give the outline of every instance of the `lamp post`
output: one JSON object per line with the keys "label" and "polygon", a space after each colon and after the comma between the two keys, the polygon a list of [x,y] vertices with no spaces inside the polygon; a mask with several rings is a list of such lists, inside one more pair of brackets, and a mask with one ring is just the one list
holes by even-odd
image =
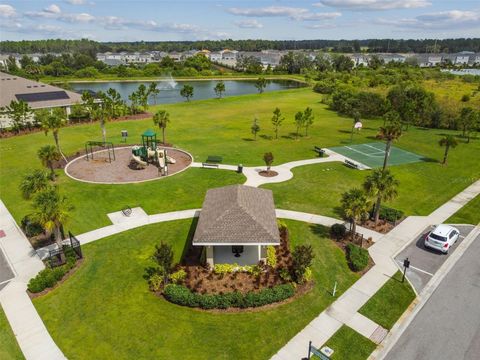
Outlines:
{"label": "lamp post", "polygon": [[407,269],[410,267],[410,262],[408,258],[408,257],[404,260],[403,264],[404,268],[404,270],[402,278],[402,283],[404,282]]}

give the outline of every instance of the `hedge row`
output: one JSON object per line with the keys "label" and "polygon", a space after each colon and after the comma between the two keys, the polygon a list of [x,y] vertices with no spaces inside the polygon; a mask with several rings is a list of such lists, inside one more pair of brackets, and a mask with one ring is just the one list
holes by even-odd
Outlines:
{"label": "hedge row", "polygon": [[243,308],[256,307],[282,301],[294,295],[295,289],[292,284],[284,284],[269,288],[264,289],[259,292],[249,292],[245,294],[236,291],[224,294],[205,294],[194,293],[183,285],[169,284],[165,286],[164,293],[165,298],[169,301],[176,304],[191,307],[199,307],[205,309],[225,309],[231,307]]}
{"label": "hedge row", "polygon": [[351,266],[354,271],[360,271],[364,269],[365,269],[368,264],[369,260],[369,254],[367,250],[353,244],[348,244],[347,247],[348,260],[349,260]]}
{"label": "hedge row", "polygon": [[55,268],[47,268],[41,271],[33,278],[29,281],[28,286],[28,290],[33,293],[37,293],[42,291],[48,288],[51,288],[59,281],[75,266],[76,260],[75,254],[72,249],[68,247],[64,247],[67,262],[65,264]]}

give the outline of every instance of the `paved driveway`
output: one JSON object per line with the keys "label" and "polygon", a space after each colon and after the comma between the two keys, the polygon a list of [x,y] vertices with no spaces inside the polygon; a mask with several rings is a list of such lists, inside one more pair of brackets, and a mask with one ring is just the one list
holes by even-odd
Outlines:
{"label": "paved driveway", "polygon": [[14,276],[14,274],[4,254],[2,249],[0,247],[0,291],[7,284],[9,280],[11,280]]}
{"label": "paved driveway", "polygon": [[385,357],[386,360],[432,360],[449,359],[478,360],[480,352],[480,264],[478,260],[480,256],[480,234],[446,276],[391,350]]}
{"label": "paved driveway", "polygon": [[408,257],[410,261],[410,267],[407,271],[407,277],[413,285],[418,293],[423,289],[430,279],[446,260],[456,249],[463,239],[471,232],[474,227],[472,226],[455,226],[460,232],[460,236],[456,244],[452,246],[448,254],[445,255],[437,251],[430,249],[426,249],[424,246],[424,237],[433,227],[426,228],[422,233],[422,235],[417,238],[398,255],[395,259],[399,267],[403,269],[403,260]]}

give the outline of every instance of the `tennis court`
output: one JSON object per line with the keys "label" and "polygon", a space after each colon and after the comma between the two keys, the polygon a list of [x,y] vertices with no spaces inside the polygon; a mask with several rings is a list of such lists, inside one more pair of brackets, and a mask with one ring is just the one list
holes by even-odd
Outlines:
{"label": "tennis court", "polygon": [[[377,142],[373,142],[375,143],[360,144],[337,147],[330,148],[330,150],[363,164],[369,167],[374,168],[383,166],[383,163],[385,155],[385,143]],[[388,163],[388,165],[398,165],[423,161],[423,157],[414,153],[406,151],[396,147],[392,146],[390,152]]]}

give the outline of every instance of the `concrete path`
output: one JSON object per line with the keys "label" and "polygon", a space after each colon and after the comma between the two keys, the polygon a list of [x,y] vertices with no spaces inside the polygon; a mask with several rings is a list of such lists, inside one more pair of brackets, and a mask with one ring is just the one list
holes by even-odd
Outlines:
{"label": "concrete path", "polygon": [[417,216],[409,217],[387,234],[381,237],[369,248],[369,252],[375,264],[371,269],[324,311],[292,339],[272,357],[272,360],[285,360],[300,359],[304,357],[310,340],[312,345],[319,348],[344,324],[351,327],[363,335],[374,340],[378,337],[378,325],[358,313],[359,309],[379,290],[398,269],[393,257],[405,247],[428,226],[434,223],[442,223],[472,199],[480,193],[480,180],[479,180],[451,199],[428,216],[421,217]]}
{"label": "concrete path", "polygon": [[0,201],[0,229],[5,232],[5,237],[0,238],[0,244],[16,276],[0,292],[0,303],[4,311],[19,345],[24,355],[27,360],[53,360],[66,359],[51,337],[31,301],[26,291],[28,281],[44,268],[43,262],[39,258],[27,239],[19,228],[2,201]]}
{"label": "concrete path", "polygon": [[[269,183],[277,183],[287,181],[293,178],[293,174],[291,170],[296,167],[330,162],[342,162],[348,160],[359,165],[359,170],[365,170],[370,168],[355,161],[328,149],[324,149],[327,157],[320,157],[290,162],[271,167],[271,171],[276,171],[278,175],[271,177],[263,177],[259,173],[267,168],[263,166],[251,167],[243,167],[243,173],[247,179],[244,185],[256,187]],[[218,169],[234,171],[238,169],[236,165],[218,164]],[[191,166],[200,168],[204,166],[199,162],[195,162]]]}

